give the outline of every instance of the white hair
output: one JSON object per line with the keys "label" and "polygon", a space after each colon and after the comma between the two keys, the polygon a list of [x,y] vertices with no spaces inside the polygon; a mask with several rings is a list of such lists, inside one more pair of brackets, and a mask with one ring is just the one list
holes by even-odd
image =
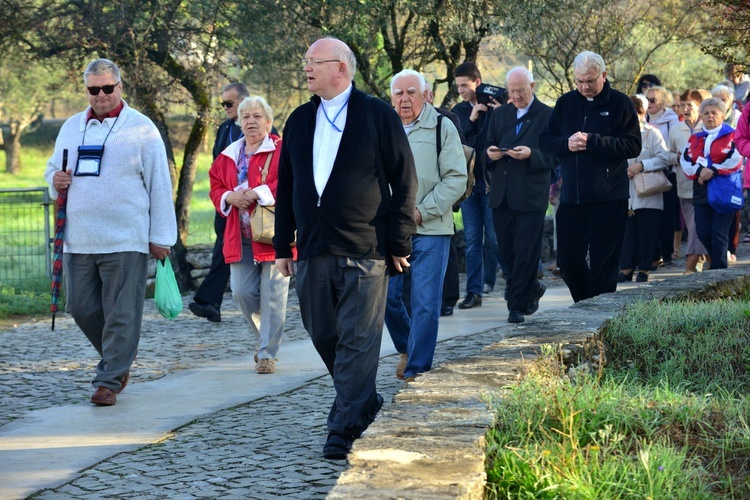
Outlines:
{"label": "white hair", "polygon": [[606,67],[603,59],[600,55],[590,51],[583,51],[576,56],[573,63],[573,71],[580,73],[586,73],[593,68],[600,74],[606,72]]}
{"label": "white hair", "polygon": [[398,73],[393,76],[390,82],[390,86],[391,94],[393,94],[394,86],[397,79],[404,76],[413,76],[418,79],[420,88],[419,89],[420,93],[423,93],[427,88],[426,81],[424,77],[421,73],[414,70],[408,69],[404,69]]}
{"label": "white hair", "polygon": [[526,83],[530,84],[534,82],[533,73],[527,68],[523,66],[518,66],[511,68],[508,72],[506,76],[506,85],[507,87],[507,82],[511,76],[518,73],[524,77],[526,81]]}
{"label": "white hair", "polygon": [[735,93],[733,89],[725,85],[717,85],[710,91],[713,97],[721,96],[726,97],[728,101],[734,101]]}
{"label": "white hair", "polygon": [[120,71],[116,64],[110,60],[102,58],[93,61],[89,63],[84,72],[84,83],[87,84],[89,75],[98,75],[111,74],[118,83],[121,80]]}

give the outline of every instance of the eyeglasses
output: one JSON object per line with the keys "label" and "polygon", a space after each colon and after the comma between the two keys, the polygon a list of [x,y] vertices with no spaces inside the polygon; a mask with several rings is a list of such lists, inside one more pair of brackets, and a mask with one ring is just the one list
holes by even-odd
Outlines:
{"label": "eyeglasses", "polygon": [[597,78],[586,80],[580,80],[576,78],[574,80],[576,85],[581,86],[585,85],[590,87],[597,83],[601,75],[600,75],[596,77]]}
{"label": "eyeglasses", "polygon": [[219,104],[225,108],[229,109],[230,108],[234,106],[234,103],[231,101],[223,101]]}
{"label": "eyeglasses", "polygon": [[653,103],[651,104],[655,104],[659,101],[657,99],[652,97],[653,98],[647,98],[648,102]]}
{"label": "eyeglasses", "polygon": [[116,87],[120,82],[116,82],[118,83],[112,85],[98,86],[87,86],[88,92],[93,96],[98,96],[101,90],[104,94],[109,95],[113,93]]}
{"label": "eyeglasses", "polygon": [[303,66],[313,65],[317,65],[325,63],[334,62],[341,62],[340,60],[336,59],[320,60],[322,59],[304,59],[301,61],[303,64]]}
{"label": "eyeglasses", "polygon": [[655,84],[654,83],[646,82],[642,82],[640,86],[642,87],[640,88],[650,88],[655,86]]}

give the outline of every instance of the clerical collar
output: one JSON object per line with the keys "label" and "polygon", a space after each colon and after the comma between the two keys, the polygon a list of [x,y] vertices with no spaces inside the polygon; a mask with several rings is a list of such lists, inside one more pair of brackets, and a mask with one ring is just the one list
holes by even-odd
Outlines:
{"label": "clerical collar", "polygon": [[[321,108],[325,117],[328,122],[337,132],[341,133],[345,124],[337,125],[337,121],[342,112],[346,107],[352,91],[352,84],[350,83],[348,87],[340,94],[329,100],[321,99]],[[333,111],[334,108],[338,108],[334,115]],[[328,112],[327,108],[331,110],[331,113]]]}

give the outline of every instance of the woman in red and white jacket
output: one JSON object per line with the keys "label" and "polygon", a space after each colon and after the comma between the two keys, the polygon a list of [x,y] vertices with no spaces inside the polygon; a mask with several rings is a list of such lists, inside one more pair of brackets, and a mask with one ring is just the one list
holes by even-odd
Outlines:
{"label": "woman in red and white jacket", "polygon": [[710,98],[703,101],[700,106],[700,114],[703,124],[702,130],[696,132],[690,137],[681,157],[681,165],[686,176],[693,181],[693,203],[695,210],[696,231],[699,238],[708,251],[711,261],[711,269],[727,269],[728,231],[735,212],[724,214],[720,213],[712,208],[708,201],[707,187],[715,176],[728,175],[741,169],[742,158],[734,143],[734,128],[722,122],[726,111],[724,102],[717,98]]}
{"label": "woman in red and white jacket", "polygon": [[[270,206],[275,204],[281,141],[278,136],[271,134],[273,115],[272,109],[262,97],[252,96],[241,101],[238,110],[239,124],[245,136],[231,144],[216,158],[209,172],[210,182],[210,197],[217,211],[228,219],[223,244],[223,255],[231,270],[230,284],[235,300],[259,343],[255,356],[256,373],[274,373],[276,356],[281,344],[285,321],[289,279],[281,274],[275,267],[275,253],[272,245],[254,241],[250,225],[250,215],[257,205]],[[262,172],[266,170],[265,180]]]}

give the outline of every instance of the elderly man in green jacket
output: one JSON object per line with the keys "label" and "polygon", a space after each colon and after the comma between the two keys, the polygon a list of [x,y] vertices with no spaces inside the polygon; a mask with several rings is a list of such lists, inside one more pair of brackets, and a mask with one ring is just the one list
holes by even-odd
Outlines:
{"label": "elderly man in green jacket", "polygon": [[458,132],[450,120],[443,120],[432,105],[426,102],[426,82],[421,74],[412,70],[402,70],[391,79],[391,101],[401,120],[414,156],[418,182],[414,216],[417,226],[417,234],[412,237],[412,252],[410,257],[411,311],[407,311],[402,298],[404,274],[399,274],[391,277],[389,281],[385,321],[394,344],[401,356],[397,369],[397,377],[411,382],[420,373],[430,370],[436,343],[442,296],[442,289],[453,227],[452,206],[465,191],[467,176],[465,159]]}

